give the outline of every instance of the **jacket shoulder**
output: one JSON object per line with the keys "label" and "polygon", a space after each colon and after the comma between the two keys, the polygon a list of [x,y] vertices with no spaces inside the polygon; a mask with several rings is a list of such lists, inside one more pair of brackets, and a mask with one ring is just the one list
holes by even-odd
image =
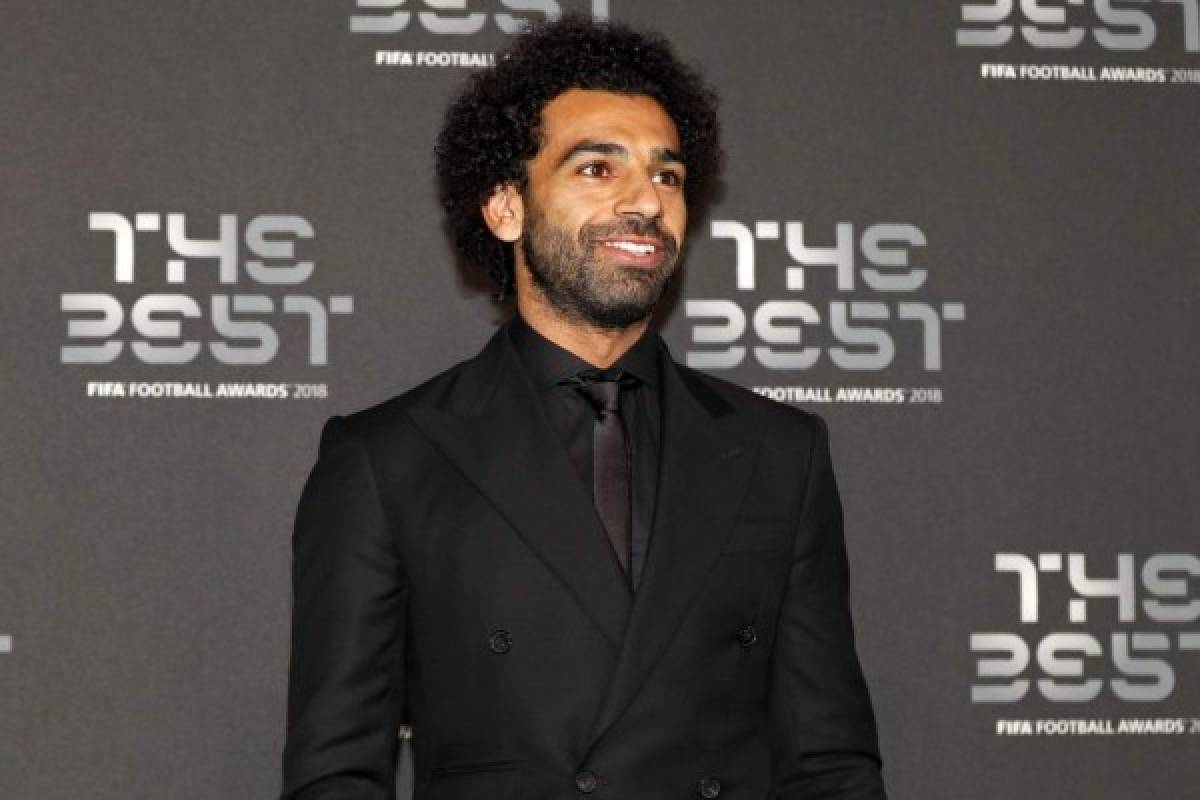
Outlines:
{"label": "jacket shoulder", "polygon": [[471,358],[457,363],[411,388],[378,403],[361,409],[332,417],[326,424],[326,428],[336,427],[339,432],[364,442],[370,442],[388,438],[408,425],[408,411],[413,407],[439,405],[458,385],[463,379],[464,373],[475,359]]}
{"label": "jacket shoulder", "polygon": [[820,415],[793,405],[773,400],[738,384],[676,362],[676,366],[689,384],[702,387],[740,412],[763,416],[767,428],[779,432],[793,430],[810,436],[819,430],[827,430],[827,425]]}

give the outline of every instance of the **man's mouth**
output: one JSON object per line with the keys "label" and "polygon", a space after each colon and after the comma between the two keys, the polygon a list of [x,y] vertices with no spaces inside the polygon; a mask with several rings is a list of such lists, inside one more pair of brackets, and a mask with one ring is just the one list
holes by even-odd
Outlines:
{"label": "man's mouth", "polygon": [[617,251],[641,259],[653,258],[662,254],[664,249],[659,240],[644,238],[601,239],[600,244],[608,249]]}

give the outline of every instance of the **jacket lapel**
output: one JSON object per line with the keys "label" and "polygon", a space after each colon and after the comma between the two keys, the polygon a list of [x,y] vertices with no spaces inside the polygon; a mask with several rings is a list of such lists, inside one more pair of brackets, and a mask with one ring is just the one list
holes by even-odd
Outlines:
{"label": "jacket lapel", "polygon": [[443,394],[412,406],[409,417],[484,495],[528,545],[560,579],[566,589],[616,649],[621,644],[633,597],[595,511],[510,342],[506,324],[495,333],[479,356],[464,364],[457,378]]}
{"label": "jacket lapel", "polygon": [[684,619],[730,532],[754,466],[762,434],[762,418],[738,412],[703,382],[676,364],[663,344],[662,445],[657,499],[646,564],[607,694],[593,726],[592,748],[632,701],[667,648]]}

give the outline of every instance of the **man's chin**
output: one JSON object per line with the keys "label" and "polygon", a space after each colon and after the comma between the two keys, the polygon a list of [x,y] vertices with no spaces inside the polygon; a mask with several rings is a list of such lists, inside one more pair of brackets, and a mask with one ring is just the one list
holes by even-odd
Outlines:
{"label": "man's chin", "polygon": [[640,313],[635,313],[617,312],[619,313],[596,316],[586,316],[581,320],[588,326],[598,330],[611,331],[620,331],[628,328],[633,325],[641,322],[650,316],[650,312]]}
{"label": "man's chin", "polygon": [[617,300],[601,305],[594,305],[582,310],[586,321],[595,326],[610,329],[620,329],[642,321],[649,317],[653,312],[658,300],[657,295],[652,299],[643,297]]}

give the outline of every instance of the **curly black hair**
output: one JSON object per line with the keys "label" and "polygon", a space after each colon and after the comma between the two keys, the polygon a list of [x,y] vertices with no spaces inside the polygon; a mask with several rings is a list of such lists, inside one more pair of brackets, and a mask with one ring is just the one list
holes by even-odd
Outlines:
{"label": "curly black hair", "polygon": [[536,156],[541,144],[541,112],[548,103],[568,89],[594,89],[649,96],[658,102],[677,126],[686,173],[685,198],[694,221],[710,200],[722,166],[716,95],[693,68],[681,62],[663,36],[638,31],[617,22],[595,22],[585,17],[569,15],[537,25],[518,37],[508,51],[498,55],[495,67],[472,75],[461,93],[448,109],[434,150],[440,197],[451,238],[463,259],[486,270],[496,284],[498,300],[512,294],[514,283],[513,246],[494,238],[482,217],[481,206],[499,184],[514,183],[523,193],[527,188],[526,162]]}

